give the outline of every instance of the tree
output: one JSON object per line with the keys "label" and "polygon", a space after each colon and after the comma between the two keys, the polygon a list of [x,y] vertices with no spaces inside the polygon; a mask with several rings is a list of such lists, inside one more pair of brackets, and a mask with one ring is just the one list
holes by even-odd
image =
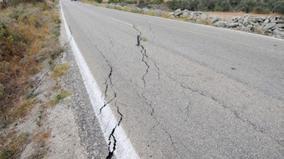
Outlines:
{"label": "tree", "polygon": [[279,13],[284,14],[284,1],[279,1],[275,3],[273,7],[272,11],[275,12]]}

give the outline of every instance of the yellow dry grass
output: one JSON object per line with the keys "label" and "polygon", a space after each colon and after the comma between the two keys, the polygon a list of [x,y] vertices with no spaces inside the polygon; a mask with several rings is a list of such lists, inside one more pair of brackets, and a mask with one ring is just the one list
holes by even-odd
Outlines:
{"label": "yellow dry grass", "polygon": [[69,64],[67,63],[62,63],[64,64],[59,64],[55,66],[52,73],[52,77],[55,79],[57,79],[65,74],[67,73],[65,72],[67,72],[69,68]]}

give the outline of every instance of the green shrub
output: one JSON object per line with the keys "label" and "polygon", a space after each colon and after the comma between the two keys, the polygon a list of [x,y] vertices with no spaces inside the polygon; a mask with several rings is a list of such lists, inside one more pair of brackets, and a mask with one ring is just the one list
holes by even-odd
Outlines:
{"label": "green shrub", "polygon": [[94,0],[98,3],[102,3],[102,0]]}
{"label": "green shrub", "polygon": [[215,11],[227,11],[231,10],[231,5],[227,2],[229,1],[218,1],[215,5],[215,9],[214,7]]}
{"label": "green shrub", "polygon": [[198,5],[198,1],[196,0],[174,0],[167,2],[169,8],[174,10],[177,9],[183,9],[196,10]]}
{"label": "green shrub", "polygon": [[269,9],[259,6],[255,7],[252,11],[253,13],[262,14],[266,14],[270,12]]}
{"label": "green shrub", "polygon": [[159,4],[163,3],[163,0],[151,0],[150,3],[153,4]]}
{"label": "green shrub", "polygon": [[278,1],[280,2],[276,2],[273,7],[273,12],[284,14],[284,1]]}
{"label": "green shrub", "polygon": [[240,4],[239,5],[239,10],[243,11],[247,13],[252,11],[253,9],[253,7],[254,9],[257,3],[256,0],[241,0]]}
{"label": "green shrub", "polygon": [[181,9],[195,10],[210,11],[242,11],[247,12],[264,13],[268,13],[274,11],[274,12],[283,13],[284,11],[284,0],[262,0],[264,1],[256,0],[174,0],[167,2],[169,8],[173,10],[180,8]]}

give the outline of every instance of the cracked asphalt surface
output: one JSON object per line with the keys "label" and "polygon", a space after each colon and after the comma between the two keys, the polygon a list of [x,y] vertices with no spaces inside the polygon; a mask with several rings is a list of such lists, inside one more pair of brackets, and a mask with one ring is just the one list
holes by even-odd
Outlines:
{"label": "cracked asphalt surface", "polygon": [[[138,154],[142,158],[168,159],[177,158],[183,159],[188,158],[204,159],[215,158],[247,158],[280,159],[284,157],[284,41],[262,36],[188,23],[108,9],[81,3],[62,0],[62,6],[70,29],[91,70],[107,100],[106,104],[101,107],[100,112],[109,102],[119,122],[113,130],[118,126],[122,126]],[[116,147],[116,139],[112,132],[109,137],[108,158],[112,158]]]}

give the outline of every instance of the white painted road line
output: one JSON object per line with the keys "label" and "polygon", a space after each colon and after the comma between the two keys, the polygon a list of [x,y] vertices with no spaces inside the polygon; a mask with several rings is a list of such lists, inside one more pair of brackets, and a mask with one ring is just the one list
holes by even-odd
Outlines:
{"label": "white painted road line", "polygon": [[[60,7],[63,24],[66,30],[67,38],[71,40],[69,42],[77,64],[78,64],[79,69],[83,79],[84,84],[89,95],[90,100],[98,120],[99,120],[100,126],[103,132],[104,137],[107,143],[109,142],[109,135],[118,122],[113,113],[108,103],[101,113],[99,111],[101,106],[104,105],[105,101],[101,91],[98,86],[98,85],[89,68],[80,50],[77,45],[75,40],[71,33],[65,18],[61,1],[60,3]],[[125,132],[121,126],[118,126],[115,131],[114,135],[117,141],[116,146],[117,147],[114,153],[117,159],[140,159]]]}

